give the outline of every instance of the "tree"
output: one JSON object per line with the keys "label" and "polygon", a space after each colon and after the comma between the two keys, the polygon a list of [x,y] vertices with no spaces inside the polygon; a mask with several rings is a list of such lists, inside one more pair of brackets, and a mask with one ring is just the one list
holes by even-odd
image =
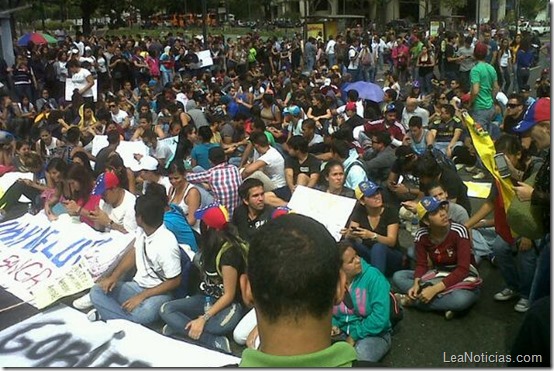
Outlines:
{"label": "tree", "polygon": [[548,0],[519,0],[520,14],[521,15],[529,19],[535,19],[539,12],[543,11],[543,10],[547,9],[549,2]]}
{"label": "tree", "polygon": [[429,15],[440,15],[440,8],[450,9],[454,11],[460,8],[464,8],[467,4],[467,0],[425,0],[425,12],[424,17],[427,17]]}

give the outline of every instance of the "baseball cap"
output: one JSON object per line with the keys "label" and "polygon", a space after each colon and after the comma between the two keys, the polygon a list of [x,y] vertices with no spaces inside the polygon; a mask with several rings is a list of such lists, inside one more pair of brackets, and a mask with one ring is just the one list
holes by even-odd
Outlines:
{"label": "baseball cap", "polygon": [[334,65],[330,68],[333,70],[340,70],[339,66],[338,65]]}
{"label": "baseball cap", "polygon": [[364,197],[370,197],[374,195],[377,191],[381,190],[381,187],[377,185],[377,184],[370,181],[363,181],[356,187],[355,191],[355,195],[357,199],[360,199]]}
{"label": "baseball cap", "polygon": [[488,49],[487,45],[481,42],[480,42],[476,44],[474,50],[474,56],[481,58],[483,58],[487,55],[488,51]]}
{"label": "baseball cap", "polygon": [[298,106],[294,105],[293,106],[287,107],[283,110],[283,113],[286,114],[290,114],[296,116],[300,114],[301,112],[300,108]]}
{"label": "baseball cap", "polygon": [[427,214],[427,213],[436,211],[440,206],[448,204],[448,201],[440,201],[436,198],[427,196],[422,199],[416,206],[416,212],[419,220],[422,220]]}
{"label": "baseball cap", "polygon": [[195,218],[201,220],[209,227],[213,229],[220,230],[224,229],[229,221],[229,214],[225,206],[221,205],[217,203],[213,203],[203,208],[199,209],[195,212]]}
{"label": "baseball cap", "polygon": [[536,123],[544,121],[550,121],[551,112],[550,101],[550,97],[545,97],[539,99],[532,104],[527,110],[521,122],[517,126],[513,128],[513,131],[520,133],[526,132],[532,128]]}
{"label": "baseball cap", "polygon": [[92,195],[103,195],[107,190],[115,188],[119,185],[119,179],[115,173],[107,171],[98,176],[96,182],[92,191]]}
{"label": "baseball cap", "polygon": [[523,85],[520,90],[522,92],[528,92],[530,91],[530,87],[527,83],[526,85]]}
{"label": "baseball cap", "polygon": [[131,170],[136,171],[140,171],[144,170],[149,171],[156,171],[158,168],[159,163],[158,163],[157,159],[151,156],[143,156],[139,162],[138,160],[138,166]]}
{"label": "baseball cap", "polygon": [[390,103],[385,106],[384,112],[387,113],[394,111],[396,112],[396,107],[394,103]]}
{"label": "baseball cap", "polygon": [[467,94],[462,95],[461,99],[462,103],[466,103],[470,102],[471,98],[471,94],[469,93],[465,93]]}
{"label": "baseball cap", "polygon": [[284,215],[289,214],[293,211],[291,209],[285,206],[280,206],[275,209],[271,215],[271,219],[274,219],[278,217]]}
{"label": "baseball cap", "polygon": [[356,103],[354,102],[347,102],[345,108],[345,110],[349,110],[356,111]]}
{"label": "baseball cap", "polygon": [[329,78],[325,78],[324,81],[324,86],[330,86],[331,82],[331,79]]}
{"label": "baseball cap", "polygon": [[421,86],[421,85],[419,80],[415,80],[413,83],[413,88],[420,88]]}

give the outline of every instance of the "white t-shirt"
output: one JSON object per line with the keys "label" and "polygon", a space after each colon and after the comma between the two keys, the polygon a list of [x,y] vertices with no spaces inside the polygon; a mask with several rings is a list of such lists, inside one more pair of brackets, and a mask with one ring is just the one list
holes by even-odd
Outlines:
{"label": "white t-shirt", "polygon": [[277,189],[286,185],[285,174],[285,162],[283,157],[274,147],[270,147],[268,151],[257,159],[266,163],[263,171],[271,180],[274,184]]}
{"label": "white t-shirt", "polygon": [[326,53],[329,54],[335,54],[335,49],[336,41],[334,40],[329,40],[326,47]]}
{"label": "white t-shirt", "polygon": [[123,122],[128,116],[127,112],[123,110],[119,109],[117,114],[111,113],[112,121],[113,121],[119,125],[122,125]]}
{"label": "white t-shirt", "polygon": [[[76,73],[72,75],[71,79],[77,89],[81,90],[82,89],[87,85],[87,76],[91,76],[91,72],[88,70],[84,68],[80,68],[80,70]],[[87,89],[84,93],[83,91],[82,97],[93,97],[93,93],[92,88]]]}
{"label": "white t-shirt", "polygon": [[414,116],[419,116],[422,120],[422,126],[423,128],[427,128],[429,123],[429,112],[425,109],[417,106],[413,112],[408,112],[406,108],[404,108],[402,114],[401,123],[405,130],[408,131],[409,129],[409,120]]}
{"label": "white t-shirt", "polygon": [[[348,70],[349,69],[358,69],[359,63],[359,54],[357,50],[353,47],[350,47],[348,54],[349,60]],[[356,55],[356,58],[352,60],[353,56],[354,58]]]}
{"label": "white t-shirt", "polygon": [[111,220],[117,224],[121,225],[130,233],[134,232],[137,228],[136,220],[135,215],[135,204],[136,198],[133,194],[126,190],[124,190],[125,194],[123,200],[121,204],[115,208],[101,200],[100,199],[99,208],[107,214]]}
{"label": "white t-shirt", "polygon": [[135,260],[137,271],[133,279],[141,288],[151,288],[156,286],[163,282],[158,275],[166,279],[174,278],[181,273],[180,254],[179,248],[175,235],[162,224],[152,235],[147,236],[141,227],[137,229],[135,244]]}
{"label": "white t-shirt", "polygon": [[160,160],[161,159],[167,160],[170,159],[173,154],[173,153],[169,147],[165,145],[158,143],[155,150],[152,148],[149,149],[150,155]]}

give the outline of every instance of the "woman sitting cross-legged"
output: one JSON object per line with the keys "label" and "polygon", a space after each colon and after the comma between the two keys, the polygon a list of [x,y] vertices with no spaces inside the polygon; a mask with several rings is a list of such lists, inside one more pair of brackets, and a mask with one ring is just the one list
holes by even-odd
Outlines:
{"label": "woman sitting cross-legged", "polygon": [[[432,197],[424,197],[418,204],[416,209],[418,217],[424,226],[417,231],[415,237],[416,267],[415,271],[407,270],[396,272],[393,277],[393,283],[403,295],[399,295],[401,303],[405,306],[414,305],[422,310],[444,311],[446,319],[451,319],[455,312],[466,310],[476,302],[479,296],[481,280],[474,266],[475,262],[471,252],[471,244],[468,231],[463,225],[452,222],[448,218],[448,201],[440,201]],[[433,265],[430,270],[428,260]]]}
{"label": "woman sitting cross-legged", "polygon": [[226,336],[232,332],[244,314],[244,310],[239,283],[239,277],[245,270],[245,258],[248,245],[239,237],[235,227],[229,223],[228,213],[224,206],[211,205],[197,211],[196,217],[201,220],[202,237],[201,254],[199,262],[202,279],[200,285],[200,293],[181,299],[174,300],[163,305],[160,310],[160,315],[166,323],[162,330],[162,334],[184,336],[197,342],[201,345],[222,351],[231,354],[230,343]]}
{"label": "woman sitting cross-legged", "polygon": [[342,303],[334,307],[332,321],[333,325],[332,332],[333,336],[339,333],[346,335],[346,342],[350,343],[356,350],[359,360],[377,362],[389,351],[391,344],[390,301],[389,294],[390,286],[383,274],[359,257],[349,241],[343,241],[338,246],[342,259],[342,265],[341,269],[345,274],[348,289]]}

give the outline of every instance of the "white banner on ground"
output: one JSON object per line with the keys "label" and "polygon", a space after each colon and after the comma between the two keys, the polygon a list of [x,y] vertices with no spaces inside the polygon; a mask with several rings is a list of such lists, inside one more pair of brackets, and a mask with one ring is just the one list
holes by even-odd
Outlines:
{"label": "white banner on ground", "polygon": [[[131,142],[129,141],[121,141],[116,150],[116,151],[121,157],[123,161],[125,166],[129,168],[136,168],[140,164],[134,159],[134,154],[139,154],[143,156],[148,155],[149,151],[147,146],[140,140]],[[100,150],[108,146],[107,135],[96,135],[93,140],[91,152],[93,156],[96,156]]]}
{"label": "white banner on ground", "polygon": [[297,186],[290,201],[287,206],[296,213],[311,217],[323,224],[338,242],[341,238],[340,230],[344,228],[351,214],[356,203],[355,199],[339,196],[302,186]]}
{"label": "white banner on ground", "polygon": [[111,367],[219,367],[240,362],[238,358],[163,336],[143,326],[122,320],[89,322],[85,314],[63,305],[59,305],[43,313],[38,314],[0,332],[0,364],[4,367]]}
{"label": "white banner on ground", "polygon": [[[50,223],[44,213],[34,215],[26,214],[20,218],[0,224],[0,285],[13,294],[37,307],[35,296],[41,286],[51,284],[69,272],[74,265],[80,262],[89,270],[93,277],[97,277],[111,266],[120,258],[134,237],[132,234],[123,234],[117,231],[106,233],[97,232],[87,225],[79,222],[73,222],[71,217],[63,215],[56,221]],[[90,281],[82,281],[78,283],[61,285],[63,296],[70,295],[76,285],[85,289],[91,286]],[[72,280],[78,279],[89,280],[86,276],[79,275],[74,273]],[[39,300],[43,308],[45,300]]]}

